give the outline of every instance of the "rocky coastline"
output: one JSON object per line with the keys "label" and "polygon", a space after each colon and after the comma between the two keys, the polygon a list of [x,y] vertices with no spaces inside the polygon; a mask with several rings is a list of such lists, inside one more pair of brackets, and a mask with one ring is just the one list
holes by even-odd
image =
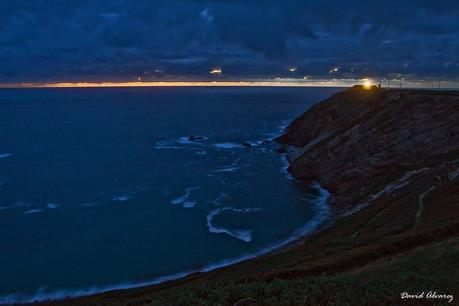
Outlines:
{"label": "rocky coastline", "polygon": [[348,215],[377,201],[389,200],[398,194],[417,193],[420,186],[411,191],[409,186],[424,185],[426,191],[432,187],[455,178],[459,169],[459,94],[451,92],[386,90],[375,88],[368,90],[357,87],[336,94],[316,105],[294,120],[285,133],[275,140],[287,146],[286,150],[290,164],[288,170],[297,179],[316,180],[334,195],[330,204],[339,213]]}

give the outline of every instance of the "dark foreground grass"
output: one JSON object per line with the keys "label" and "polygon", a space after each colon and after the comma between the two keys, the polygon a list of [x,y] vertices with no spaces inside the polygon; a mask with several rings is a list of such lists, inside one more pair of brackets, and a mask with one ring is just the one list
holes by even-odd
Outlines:
{"label": "dark foreground grass", "polygon": [[[459,285],[458,278],[459,268],[457,264],[459,260],[459,237],[444,242],[421,248],[390,258],[375,262],[364,267],[349,272],[290,280],[275,280],[270,282],[256,281],[241,283],[228,282],[190,287],[159,294],[151,297],[150,304],[155,305],[249,305],[374,305],[459,305]],[[445,299],[402,300],[399,295],[403,292],[414,294],[424,292],[435,291],[439,294],[454,294],[454,300],[450,303]]]}

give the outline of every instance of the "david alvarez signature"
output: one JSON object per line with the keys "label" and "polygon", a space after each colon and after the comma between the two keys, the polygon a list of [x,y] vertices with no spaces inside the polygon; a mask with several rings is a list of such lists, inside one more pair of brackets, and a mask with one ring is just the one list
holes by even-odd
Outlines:
{"label": "david alvarez signature", "polygon": [[450,303],[454,300],[454,296],[451,294],[440,294],[435,291],[430,291],[426,292],[425,291],[418,293],[414,294],[406,292],[402,292],[400,295],[401,299],[432,299],[439,300],[443,299],[448,301],[448,303]]}

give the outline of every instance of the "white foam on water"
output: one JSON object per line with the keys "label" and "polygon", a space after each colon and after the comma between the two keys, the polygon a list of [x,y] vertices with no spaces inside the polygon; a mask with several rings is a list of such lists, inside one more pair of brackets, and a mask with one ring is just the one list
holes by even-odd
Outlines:
{"label": "white foam on water", "polygon": [[189,144],[193,144],[194,142],[189,140],[189,138],[187,137],[181,137],[176,141],[180,144],[188,145]]}
{"label": "white foam on water", "polygon": [[190,187],[185,190],[185,194],[181,196],[170,201],[170,204],[175,205],[181,204],[187,201],[190,195],[193,190],[197,189],[197,187]]}
{"label": "white foam on water", "polygon": [[273,138],[277,137],[282,134],[285,133],[286,129],[289,125],[291,121],[289,120],[282,120],[280,124],[279,125],[275,127],[275,131],[271,132],[264,133],[264,135],[269,136],[267,137]]}
{"label": "white foam on water", "polygon": [[30,209],[32,210],[28,210],[23,213],[25,214],[35,214],[43,212],[43,210],[41,209]]}
{"label": "white foam on water", "polygon": [[17,208],[28,206],[29,205],[26,205],[23,201],[19,201],[17,202],[16,202],[12,205],[8,206],[4,206],[0,207],[0,210],[12,209]]}
{"label": "white foam on water", "polygon": [[177,146],[177,142],[174,140],[162,140],[164,141],[160,141],[156,142],[155,149],[183,149],[183,147],[181,146]]}
{"label": "white foam on water", "polygon": [[208,140],[208,137],[202,136],[196,136],[194,137],[199,137],[199,139],[192,140],[189,138],[193,136],[183,136],[185,137],[181,137],[176,141],[180,144],[187,145],[192,144],[196,145],[197,144],[201,145],[201,143],[200,142]]}
{"label": "white foam on water", "polygon": [[208,140],[208,137],[200,136],[197,137],[202,137],[201,139],[191,140],[190,141],[190,136],[184,136],[177,139],[169,140],[164,140],[156,142],[155,149],[161,149],[180,150],[187,149],[185,150],[193,149],[195,150],[200,148],[193,147],[189,145],[197,146],[201,147],[205,145],[205,144],[201,142]]}
{"label": "white foam on water", "polygon": [[196,207],[194,206],[198,203],[195,201],[186,201],[184,202],[183,203],[183,207],[186,208],[191,208]]}
{"label": "white foam on water", "polygon": [[222,172],[234,172],[240,169],[239,167],[233,167],[229,166],[231,167],[221,168],[213,171],[214,173],[217,172],[215,173]]}
{"label": "white foam on water", "polygon": [[112,199],[112,201],[118,202],[122,202],[127,201],[131,199],[131,196],[127,195],[119,195],[121,196],[117,196]]}
{"label": "white foam on water", "polygon": [[0,304],[30,303],[44,301],[63,299],[73,297],[86,296],[109,291],[116,290],[128,289],[158,284],[164,282],[179,279],[198,272],[207,272],[233,264],[257,257],[273,251],[290,243],[305,235],[314,231],[318,225],[325,221],[329,214],[329,209],[327,203],[329,193],[325,190],[319,187],[321,192],[320,196],[313,201],[314,205],[317,209],[316,215],[302,227],[295,231],[287,239],[274,243],[269,246],[248,254],[234,258],[229,258],[213,263],[205,265],[200,268],[178,273],[171,274],[153,279],[149,281],[141,282],[125,282],[104,286],[95,286],[79,289],[63,289],[46,292],[46,288],[41,288],[31,295],[18,293],[0,296]]}
{"label": "white foam on water", "polygon": [[256,147],[264,144],[262,143],[265,141],[271,141],[269,140],[254,140],[252,141],[245,141],[244,143],[250,144],[251,147]]}
{"label": "white foam on water", "polygon": [[12,154],[10,153],[0,153],[0,159],[6,158],[12,156]]}
{"label": "white foam on water", "polygon": [[218,149],[228,149],[241,148],[243,147],[239,144],[235,143],[224,142],[226,143],[218,143],[214,144],[214,148],[215,147]]}
{"label": "white foam on water", "polygon": [[281,168],[281,172],[284,176],[286,179],[290,180],[294,180],[294,178],[287,170],[290,164],[286,155],[287,154],[282,154],[281,157],[282,164],[283,164]]}
{"label": "white foam on water", "polygon": [[226,208],[221,208],[213,210],[207,215],[207,225],[209,233],[214,233],[218,234],[223,233],[246,242],[250,242],[252,239],[252,230],[238,229],[231,230],[221,227],[214,226],[212,222],[214,217],[221,213],[225,211],[229,211],[239,213],[247,213],[254,212],[260,210],[259,208],[254,208],[240,209],[229,207],[224,207]]}
{"label": "white foam on water", "polygon": [[50,209],[55,209],[59,207],[60,206],[61,206],[60,204],[52,202],[48,203],[47,203],[46,207]]}
{"label": "white foam on water", "polygon": [[235,160],[237,161],[232,162],[232,163],[225,166],[219,168],[211,172],[214,172],[212,173],[227,172],[234,172],[240,169],[240,166],[239,168],[238,163],[240,159]]}

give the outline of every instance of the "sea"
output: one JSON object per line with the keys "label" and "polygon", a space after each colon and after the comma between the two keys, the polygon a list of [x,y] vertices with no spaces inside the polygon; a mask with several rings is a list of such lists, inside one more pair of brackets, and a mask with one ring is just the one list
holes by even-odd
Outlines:
{"label": "sea", "polygon": [[206,87],[153,88],[86,88],[0,89],[0,303],[40,301],[158,283],[198,271],[207,271],[272,251],[313,230],[328,214],[326,200],[328,193],[317,184],[294,181],[288,173],[285,157],[275,151],[280,146],[272,141],[293,119],[315,103],[342,89],[336,88]]}

